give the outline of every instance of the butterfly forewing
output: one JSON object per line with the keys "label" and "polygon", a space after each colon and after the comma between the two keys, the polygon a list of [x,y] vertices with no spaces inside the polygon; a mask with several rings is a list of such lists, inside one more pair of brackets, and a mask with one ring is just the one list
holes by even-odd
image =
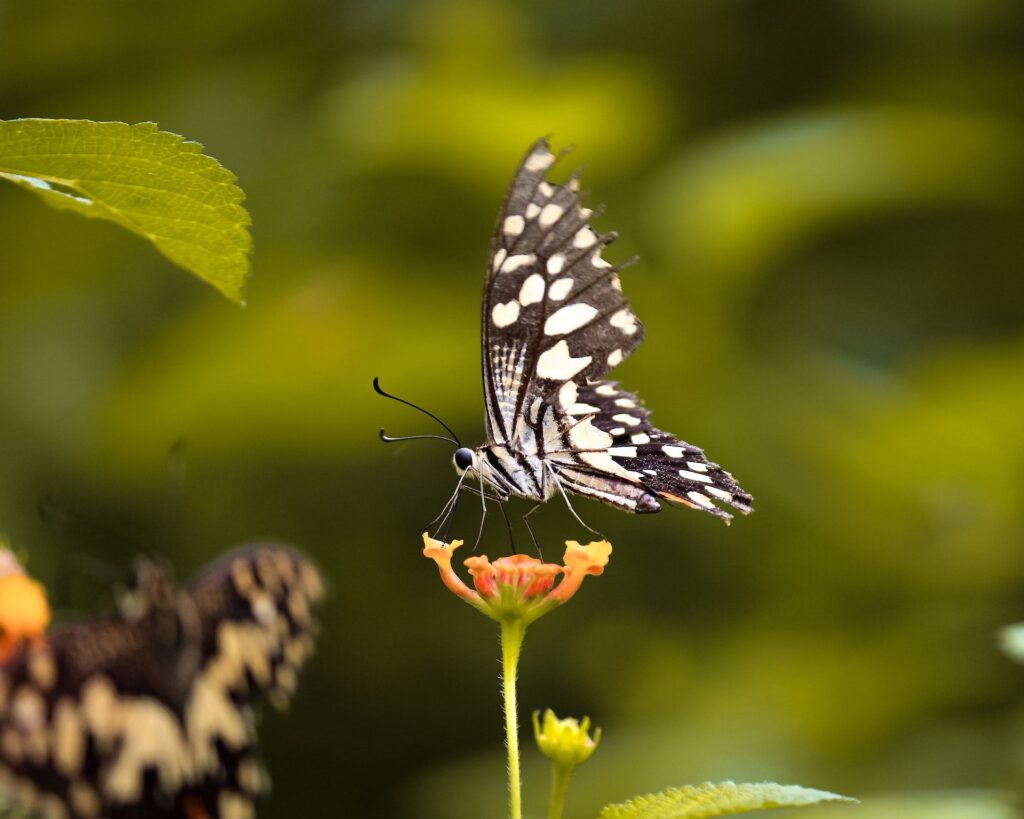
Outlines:
{"label": "butterfly forewing", "polygon": [[588,224],[593,212],[581,206],[578,182],[574,176],[561,186],[545,179],[556,157],[543,139],[532,147],[516,174],[498,220],[492,244],[482,315],[482,348],[488,436],[492,442],[530,448],[537,429],[528,434],[523,425],[541,417],[540,406],[551,399],[564,383],[597,379],[629,355],[643,339],[643,329],[621,291],[617,269],[602,259],[602,250],[615,235],[599,236]]}
{"label": "butterfly forewing", "polygon": [[9,795],[17,805],[43,817],[78,819],[153,817],[240,819],[253,816],[253,803],[269,783],[258,759],[251,704],[263,691],[282,701],[294,690],[296,673],[312,650],[315,625],[310,614],[323,594],[318,573],[302,556],[283,547],[260,547],[239,551],[207,570],[188,591],[157,597],[139,589],[131,614],[54,629],[45,640],[23,645],[0,668],[0,798]]}

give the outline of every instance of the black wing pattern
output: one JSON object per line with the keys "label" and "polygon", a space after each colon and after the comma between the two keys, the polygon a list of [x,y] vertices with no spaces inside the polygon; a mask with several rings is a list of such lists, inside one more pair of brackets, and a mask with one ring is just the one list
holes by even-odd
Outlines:
{"label": "black wing pattern", "polygon": [[651,426],[638,398],[602,378],[640,346],[645,331],[622,292],[619,272],[624,265],[611,266],[600,255],[616,234],[598,234],[588,224],[594,213],[581,205],[577,175],[559,186],[545,177],[556,159],[545,139],[533,144],[517,172],[503,206],[493,239],[483,304],[482,347],[488,443],[543,462],[542,476],[533,478],[538,495],[544,497],[549,477],[560,486],[633,512],[657,512],[660,508],[659,498],[708,512],[728,521],[732,516],[716,504],[723,503],[745,513],[751,510],[751,500],[730,475],[705,457],[703,451]]}
{"label": "black wing pattern", "polygon": [[[594,427],[611,438],[607,448],[581,452],[568,448],[550,453],[552,460],[563,460],[573,464],[569,469],[569,478],[576,479],[575,472],[597,463],[605,466],[605,472],[621,478],[624,470],[632,481],[641,485],[659,498],[710,513],[728,521],[732,516],[714,503],[724,503],[745,514],[751,511],[752,497],[740,487],[731,474],[707,459],[703,450],[653,426],[649,420],[649,414],[636,394],[622,390],[616,382],[600,381],[579,388],[575,413],[589,412]],[[586,482],[582,488],[571,487],[582,494],[588,494]],[[560,475],[566,470],[560,467]]]}
{"label": "black wing pattern", "polygon": [[260,546],[233,552],[203,573],[186,592],[175,588],[164,572],[147,563],[140,569],[137,586],[124,600],[119,615],[106,620],[56,628],[42,641],[22,644],[0,667],[0,793],[28,812],[49,819],[139,819],[152,816],[188,819],[245,819],[254,815],[254,800],[268,788],[268,778],[258,758],[252,708],[257,694],[268,693],[274,702],[284,702],[295,688],[297,671],[312,652],[316,627],[312,612],[324,591],[319,573],[302,555],[282,546]]}

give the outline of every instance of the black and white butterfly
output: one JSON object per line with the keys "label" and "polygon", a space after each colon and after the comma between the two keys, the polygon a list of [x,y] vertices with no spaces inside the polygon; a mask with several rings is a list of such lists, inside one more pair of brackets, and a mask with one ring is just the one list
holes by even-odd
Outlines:
{"label": "black and white butterfly", "polygon": [[728,521],[733,516],[718,504],[749,513],[752,499],[727,472],[708,460],[702,450],[652,426],[640,399],[604,377],[640,345],[645,331],[622,292],[619,272],[624,265],[611,265],[602,258],[602,250],[616,238],[616,233],[598,234],[589,225],[594,212],[582,206],[577,175],[558,185],[545,176],[557,159],[543,138],[532,146],[518,168],[503,205],[492,240],[482,306],[482,362],[487,443],[474,449],[458,446],[453,459],[462,484],[468,478],[501,502],[514,495],[542,503],[556,494],[577,493],[634,513],[654,513],[666,501],[706,511]]}
{"label": "black and white butterfly", "polygon": [[207,569],[185,590],[177,588],[164,570],[154,564],[141,565],[133,589],[122,599],[119,612],[108,619],[56,627],[41,640],[23,642],[0,666],[0,805],[6,800],[42,819],[143,819],[252,819],[255,802],[270,783],[257,754],[253,706],[259,694],[269,694],[272,702],[284,703],[296,688],[297,672],[313,651],[316,625],[312,614],[324,591],[318,571],[297,552],[281,546],[257,546],[230,553]]}

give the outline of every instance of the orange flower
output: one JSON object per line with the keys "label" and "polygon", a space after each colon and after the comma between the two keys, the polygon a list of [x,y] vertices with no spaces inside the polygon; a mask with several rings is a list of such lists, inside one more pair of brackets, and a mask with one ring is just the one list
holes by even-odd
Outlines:
{"label": "orange flower", "polygon": [[[604,540],[582,545],[575,541],[568,541],[562,565],[544,562],[536,558],[521,554],[498,558],[492,562],[485,555],[469,557],[464,563],[472,576],[474,588],[470,588],[454,571],[451,564],[453,552],[464,543],[458,539],[449,544],[434,539],[423,533],[424,555],[434,560],[444,583],[452,592],[495,620],[522,618],[528,623],[571,598],[579,588],[586,576],[602,574],[612,549],[611,544]],[[558,575],[563,575],[561,582],[556,585]]]}
{"label": "orange flower", "polygon": [[42,585],[27,576],[9,550],[0,549],[0,662],[5,661],[22,640],[41,637],[49,625],[51,614],[45,591]]}

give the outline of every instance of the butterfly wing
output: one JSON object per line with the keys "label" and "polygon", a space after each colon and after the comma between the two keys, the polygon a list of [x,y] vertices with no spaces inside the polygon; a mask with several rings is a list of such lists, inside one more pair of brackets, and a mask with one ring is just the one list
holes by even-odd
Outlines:
{"label": "butterfly wing", "polygon": [[719,501],[746,513],[751,499],[724,470],[707,460],[701,450],[651,426],[638,398],[601,379],[637,348],[645,334],[621,288],[618,266],[609,265],[600,255],[616,234],[597,234],[589,224],[594,212],[582,206],[576,175],[560,186],[545,177],[556,159],[545,139],[533,145],[518,169],[504,203],[493,238],[482,312],[482,348],[488,442],[541,461],[544,473],[537,483],[539,496],[549,471],[563,487],[633,512],[658,512],[659,498],[703,510],[727,520],[732,516],[716,505]]}
{"label": "butterfly wing", "polygon": [[[573,490],[634,511],[658,511],[657,498],[708,512],[727,521],[733,516],[717,504],[725,504],[745,514],[751,511],[752,497],[741,488],[731,474],[709,460],[701,449],[653,426],[649,420],[649,414],[637,396],[620,388],[614,381],[600,381],[580,387],[574,392],[567,388],[559,409],[564,413],[557,436],[548,441],[549,457],[566,485]],[[630,499],[637,497],[635,489],[621,487],[624,482],[644,487],[649,496],[638,496],[636,506],[630,506]],[[588,424],[582,433],[578,431],[581,424]],[[616,499],[608,500],[602,494],[609,494]]]}
{"label": "butterfly wing", "polygon": [[622,293],[617,268],[604,261],[600,253],[616,236],[597,234],[588,223],[594,213],[581,205],[577,176],[556,185],[545,178],[556,158],[545,139],[532,145],[517,172],[504,202],[493,237],[483,301],[482,328],[482,358],[488,441],[523,451],[533,451],[544,422],[542,407],[567,382],[583,383],[599,378],[629,355],[642,342],[643,329]]}
{"label": "butterfly wing", "polygon": [[0,790],[22,808],[45,817],[132,819],[139,817],[234,819],[253,816],[253,800],[266,789],[267,779],[258,761],[250,706],[255,696],[264,691],[286,694],[294,687],[294,673],[311,650],[314,624],[309,614],[323,592],[316,570],[296,553],[276,547],[242,551],[204,573],[187,593],[178,592],[136,615],[57,628],[44,640],[24,644],[0,668]]}

